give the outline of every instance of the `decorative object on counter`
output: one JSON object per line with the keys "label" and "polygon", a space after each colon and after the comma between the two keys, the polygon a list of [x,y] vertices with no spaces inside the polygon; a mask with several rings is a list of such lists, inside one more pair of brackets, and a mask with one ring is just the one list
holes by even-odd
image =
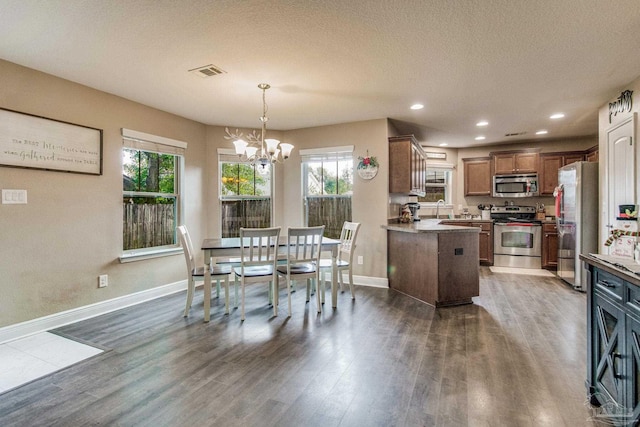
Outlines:
{"label": "decorative object on counter", "polygon": [[619,220],[637,220],[637,213],[638,215],[637,206],[634,204],[626,204],[622,205],[619,205],[619,216],[616,218]]}
{"label": "decorative object on counter", "polygon": [[410,209],[409,209],[408,205],[404,205],[401,212],[400,218],[400,222],[403,223],[408,223],[412,221],[412,217]]}
{"label": "decorative object on counter", "polygon": [[379,164],[375,156],[369,156],[368,149],[366,156],[362,157],[358,157],[359,162],[357,168],[358,175],[363,179],[368,180],[373,179],[377,175]]}
{"label": "decorative object on counter", "polygon": [[634,258],[634,251],[636,243],[636,239],[640,234],[637,230],[637,222],[634,221],[635,225],[635,231],[625,230],[616,228],[611,231],[611,234],[604,244],[610,247],[610,255],[628,258]]}

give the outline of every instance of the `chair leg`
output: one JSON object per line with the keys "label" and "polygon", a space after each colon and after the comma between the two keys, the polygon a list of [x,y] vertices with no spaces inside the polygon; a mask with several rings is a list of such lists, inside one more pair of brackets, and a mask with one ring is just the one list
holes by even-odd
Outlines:
{"label": "chair leg", "polygon": [[321,313],[322,309],[321,298],[319,286],[319,275],[316,279],[312,279],[315,281],[316,285],[316,292],[317,308],[317,312],[320,313]]}
{"label": "chair leg", "polygon": [[275,279],[270,282],[269,287],[273,297],[273,312],[274,318],[278,316],[279,294],[279,285],[278,280],[279,276],[278,275]]}
{"label": "chair leg", "polygon": [[350,267],[348,271],[349,280],[349,284],[352,300],[355,300],[355,295],[354,291],[353,278],[352,270]]}
{"label": "chair leg", "polygon": [[308,279],[307,281],[306,286],[306,302],[308,303],[310,301],[311,289],[310,283]]}
{"label": "chair leg", "polygon": [[241,321],[244,321],[245,319],[245,283],[244,278],[241,282],[242,289],[241,290]]}
{"label": "chair leg", "polygon": [[239,287],[238,281],[238,277],[239,276],[235,275],[234,280],[234,285],[235,289],[234,291],[235,295],[234,300],[234,308],[237,309],[238,307],[239,296],[238,293],[238,285]]}
{"label": "chair leg", "polygon": [[220,283],[220,278],[216,279],[216,298],[219,299],[220,295],[221,286]]}
{"label": "chair leg", "polygon": [[183,315],[184,317],[188,317],[188,314],[193,300],[195,284],[193,278],[194,277],[189,277],[188,281],[187,292],[187,296],[185,309]]}
{"label": "chair leg", "polygon": [[288,317],[291,317],[292,315],[292,303],[291,298],[292,288],[291,284],[289,280],[287,280],[287,284],[288,300]]}
{"label": "chair leg", "polygon": [[229,308],[230,302],[229,287],[229,283],[230,279],[228,275],[224,280],[225,286],[225,314],[229,316],[230,310],[230,306]]}

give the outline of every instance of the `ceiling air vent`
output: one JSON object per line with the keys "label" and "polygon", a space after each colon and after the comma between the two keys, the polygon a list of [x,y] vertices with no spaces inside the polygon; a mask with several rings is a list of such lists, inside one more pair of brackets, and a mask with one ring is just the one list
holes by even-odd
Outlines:
{"label": "ceiling air vent", "polygon": [[523,132],[507,133],[506,132],[505,137],[519,136],[524,135],[528,132],[524,131]]}
{"label": "ceiling air vent", "polygon": [[204,78],[215,76],[221,74],[226,73],[225,71],[218,67],[211,64],[204,66],[200,67],[189,70],[189,72],[197,75]]}

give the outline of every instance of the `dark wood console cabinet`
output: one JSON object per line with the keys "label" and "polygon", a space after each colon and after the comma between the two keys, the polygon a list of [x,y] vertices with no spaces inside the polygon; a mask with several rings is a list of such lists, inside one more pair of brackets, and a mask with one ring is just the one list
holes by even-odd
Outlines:
{"label": "dark wood console cabinet", "polygon": [[587,281],[587,389],[590,404],[601,407],[602,412],[611,416],[611,421],[617,421],[614,425],[637,426],[640,421],[640,277],[619,269],[590,255],[581,255],[581,259],[586,262],[588,270]]}

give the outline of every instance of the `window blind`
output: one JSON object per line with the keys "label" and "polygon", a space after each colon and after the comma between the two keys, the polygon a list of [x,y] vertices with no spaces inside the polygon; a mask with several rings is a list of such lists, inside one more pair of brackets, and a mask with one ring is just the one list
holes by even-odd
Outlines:
{"label": "window blind", "polygon": [[162,154],[166,154],[184,156],[187,148],[187,143],[182,141],[172,139],[136,131],[128,129],[122,128],[123,147]]}
{"label": "window blind", "polygon": [[335,160],[351,160],[353,157],[354,145],[349,146],[328,147],[313,149],[303,149],[299,151],[302,162],[313,162]]}

